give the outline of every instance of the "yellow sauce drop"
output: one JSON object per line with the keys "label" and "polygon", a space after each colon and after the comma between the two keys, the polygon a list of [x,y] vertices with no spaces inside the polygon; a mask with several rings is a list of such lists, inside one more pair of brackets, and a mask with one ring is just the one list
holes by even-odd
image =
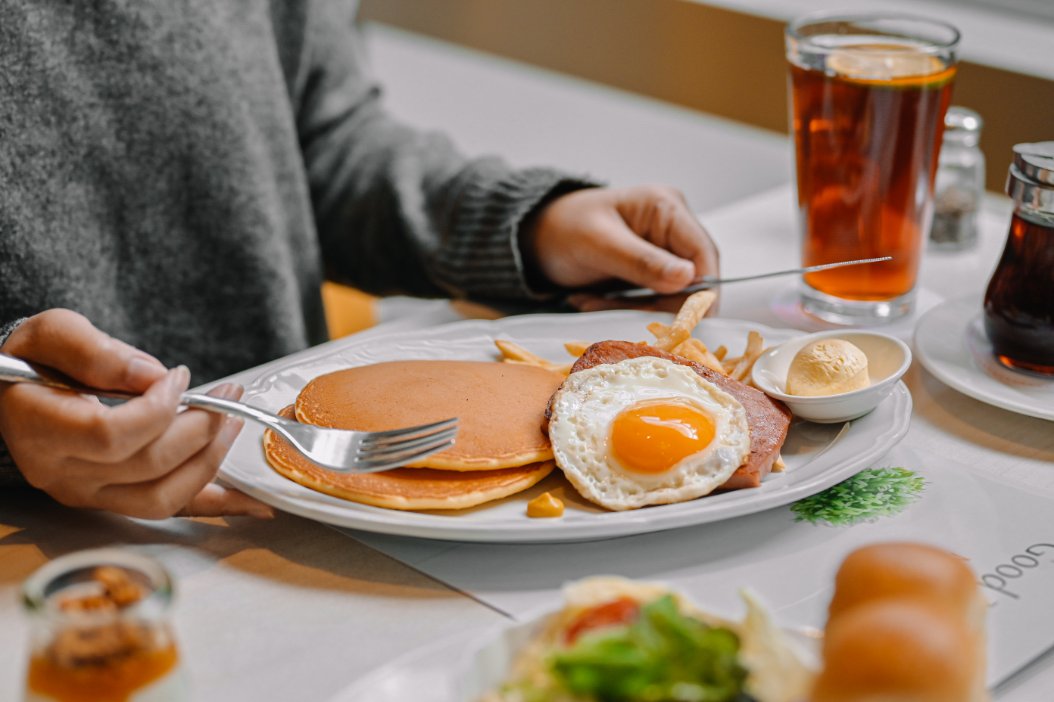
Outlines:
{"label": "yellow sauce drop", "polygon": [[533,518],[552,518],[564,516],[564,503],[549,492],[545,492],[540,495],[529,502],[527,508],[527,516]]}

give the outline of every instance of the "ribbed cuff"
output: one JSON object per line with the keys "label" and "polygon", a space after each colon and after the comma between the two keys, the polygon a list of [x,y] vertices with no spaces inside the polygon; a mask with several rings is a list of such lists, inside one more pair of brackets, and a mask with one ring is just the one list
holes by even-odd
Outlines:
{"label": "ribbed cuff", "polygon": [[24,322],[28,318],[20,318],[4,324],[0,328],[0,346],[2,346],[13,331]]}
{"label": "ribbed cuff", "polygon": [[[0,436],[0,488],[15,486],[24,486],[26,481],[15,465],[4,442]],[[26,318],[20,318],[0,326],[0,347],[4,344],[9,336]]]}
{"label": "ribbed cuff", "polygon": [[472,297],[502,300],[541,300],[551,297],[552,291],[545,291],[532,286],[529,281],[535,278],[526,270],[519,243],[520,226],[539,206],[562,194],[601,185],[587,178],[572,176],[552,169],[532,168],[508,172],[495,179],[492,174],[472,179],[460,194],[454,215],[451,236],[437,254],[434,264],[438,274],[458,292]]}

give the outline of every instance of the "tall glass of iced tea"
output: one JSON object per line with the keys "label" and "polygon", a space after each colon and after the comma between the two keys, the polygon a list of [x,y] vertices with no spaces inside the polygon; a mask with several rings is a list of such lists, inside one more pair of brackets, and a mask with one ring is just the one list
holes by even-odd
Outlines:
{"label": "tall glass of iced tea", "polygon": [[791,119],[796,151],[797,193],[804,266],[855,259],[893,256],[892,261],[804,275],[802,301],[806,311],[832,322],[855,324],[875,323],[899,317],[912,309],[917,272],[933,204],[933,187],[946,110],[950,102],[959,32],[944,22],[893,14],[851,16],[815,15],[790,23],[786,31],[786,50],[790,68]]}

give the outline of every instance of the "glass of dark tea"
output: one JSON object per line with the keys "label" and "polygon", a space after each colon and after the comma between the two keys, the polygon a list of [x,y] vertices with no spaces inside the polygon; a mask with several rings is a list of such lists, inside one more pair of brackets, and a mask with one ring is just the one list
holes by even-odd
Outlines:
{"label": "glass of dark tea", "polygon": [[1054,377],[1054,142],[1016,144],[1005,190],[1014,202],[1014,210],[1004,251],[988,285],[984,301],[984,325],[996,357],[1006,367]]}
{"label": "glass of dark tea", "polygon": [[806,311],[828,321],[845,324],[873,324],[898,318],[912,310],[918,269],[932,214],[934,182],[946,111],[950,103],[960,33],[944,22],[896,14],[838,15],[811,15],[789,24],[785,35],[790,74],[791,117],[796,156],[797,203],[802,242],[802,266],[849,260],[893,256],[891,261],[808,274],[803,278],[802,303]]}

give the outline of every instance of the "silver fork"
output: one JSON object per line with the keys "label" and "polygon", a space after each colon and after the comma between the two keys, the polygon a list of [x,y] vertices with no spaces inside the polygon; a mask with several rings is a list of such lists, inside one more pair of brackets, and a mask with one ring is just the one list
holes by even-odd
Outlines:
{"label": "silver fork", "polygon": [[[331,470],[344,473],[364,473],[384,471],[410,463],[452,446],[455,441],[458,419],[452,418],[428,424],[386,431],[366,432],[318,427],[286,419],[243,403],[190,392],[181,395],[181,404],[214,412],[229,414],[261,423],[283,437],[310,461]],[[136,397],[133,393],[89,387],[52,368],[0,353],[0,382],[29,382],[90,395],[127,400]]]}

